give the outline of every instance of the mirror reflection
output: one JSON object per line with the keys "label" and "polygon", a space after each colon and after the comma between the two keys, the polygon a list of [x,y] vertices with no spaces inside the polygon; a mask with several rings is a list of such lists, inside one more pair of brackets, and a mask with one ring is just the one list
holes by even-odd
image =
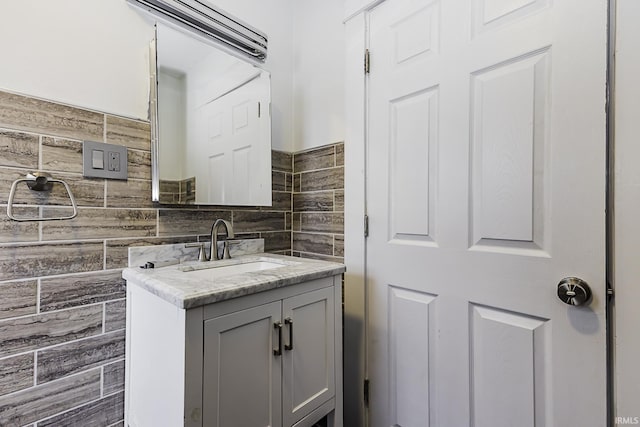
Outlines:
{"label": "mirror reflection", "polygon": [[156,124],[158,143],[157,172],[153,177],[159,179],[159,199],[160,203],[183,204],[249,205],[271,205],[271,134],[270,111],[270,76],[268,72],[227,53],[220,49],[178,29],[158,23],[156,40],[157,58],[157,111]]}

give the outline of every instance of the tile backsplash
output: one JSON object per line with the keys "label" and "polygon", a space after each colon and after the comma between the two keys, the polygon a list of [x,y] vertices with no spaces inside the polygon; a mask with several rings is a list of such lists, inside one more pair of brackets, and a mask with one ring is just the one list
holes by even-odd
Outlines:
{"label": "tile backsplash", "polygon": [[344,143],[338,143],[293,154],[293,225],[292,248],[294,256],[308,257],[332,261],[343,262],[344,258]]}
{"label": "tile backsplash", "polygon": [[[124,406],[125,283],[121,276],[121,269],[127,267],[128,247],[206,241],[212,223],[217,217],[231,221],[238,239],[263,238],[266,252],[342,261],[344,234],[344,144],[338,143],[299,153],[272,152],[272,173],[273,207],[246,207],[157,205],[151,201],[150,128],[149,123],[0,91],[0,426],[122,425]],[[14,222],[6,217],[6,208],[10,186],[13,181],[33,171],[43,171],[70,184],[79,207],[79,214],[74,220],[46,222]],[[125,181],[82,178],[82,143],[84,139],[124,145],[128,148],[129,179]],[[45,193],[30,192],[24,185],[16,195],[16,216],[45,217],[69,214],[68,199],[63,187],[55,184],[53,191]],[[179,189],[176,198],[185,197],[186,193]]]}

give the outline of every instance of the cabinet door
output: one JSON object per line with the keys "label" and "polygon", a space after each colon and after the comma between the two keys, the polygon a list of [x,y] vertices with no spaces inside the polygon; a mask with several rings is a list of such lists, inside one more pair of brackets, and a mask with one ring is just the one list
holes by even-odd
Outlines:
{"label": "cabinet door", "polygon": [[281,320],[281,303],[278,301],[233,313],[204,322],[203,402],[203,427],[264,427],[281,425],[281,356],[274,355],[274,348],[279,347],[278,330],[273,326]]}
{"label": "cabinet door", "polygon": [[283,300],[284,344],[283,365],[283,412],[284,426],[291,426],[335,395],[334,312],[334,288],[330,287],[303,294]]}

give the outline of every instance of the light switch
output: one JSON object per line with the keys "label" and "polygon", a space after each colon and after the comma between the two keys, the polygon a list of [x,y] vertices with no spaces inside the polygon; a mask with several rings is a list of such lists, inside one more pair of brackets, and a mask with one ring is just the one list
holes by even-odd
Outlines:
{"label": "light switch", "polygon": [[94,150],[96,149],[92,150],[92,168],[97,169],[104,169],[104,151],[100,150]]}
{"label": "light switch", "polygon": [[83,141],[83,177],[126,180],[128,175],[128,151],[126,146],[90,141]]}

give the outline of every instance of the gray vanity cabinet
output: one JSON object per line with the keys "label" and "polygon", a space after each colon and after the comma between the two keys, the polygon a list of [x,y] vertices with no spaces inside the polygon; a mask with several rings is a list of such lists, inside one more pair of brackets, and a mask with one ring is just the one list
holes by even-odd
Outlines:
{"label": "gray vanity cabinet", "polygon": [[[127,286],[127,348],[125,410],[126,425],[130,427],[184,426],[189,427],[310,427],[326,416],[330,427],[342,427],[342,345],[341,278],[339,274],[186,309],[167,301],[130,279]],[[132,276],[149,277],[132,270]]]}
{"label": "gray vanity cabinet", "polygon": [[[334,341],[335,319],[334,287],[330,286],[270,302],[262,301],[260,305],[245,308],[204,321],[203,400],[203,425],[215,427],[234,426],[292,426],[333,398],[335,394],[335,345]],[[326,280],[325,284],[333,284],[332,278]]]}

